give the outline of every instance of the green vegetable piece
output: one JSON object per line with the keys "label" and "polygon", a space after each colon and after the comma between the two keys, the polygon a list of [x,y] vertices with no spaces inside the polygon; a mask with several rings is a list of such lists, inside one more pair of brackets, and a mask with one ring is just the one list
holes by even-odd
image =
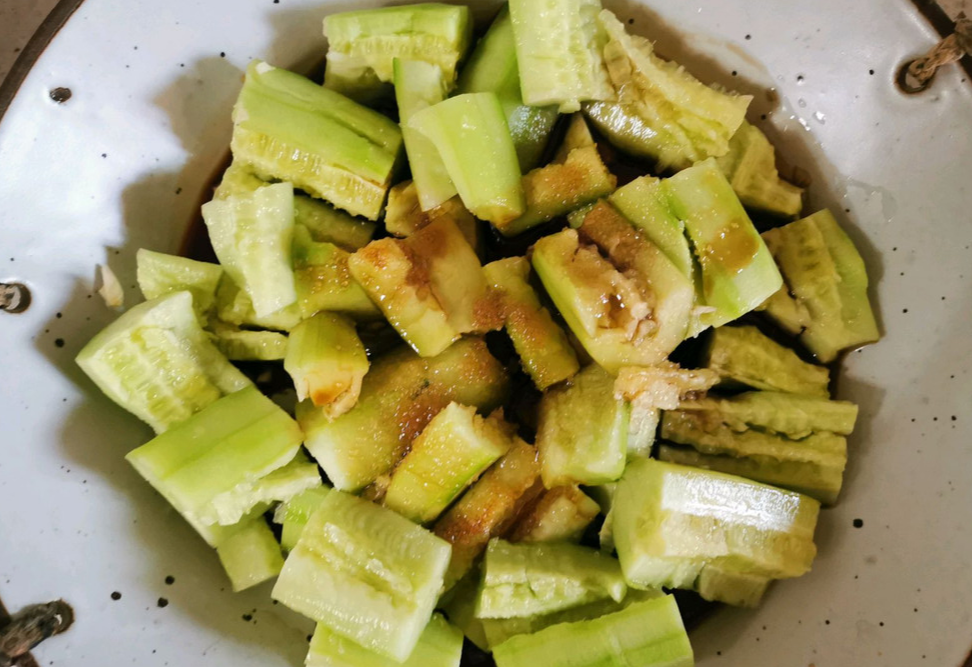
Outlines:
{"label": "green vegetable piece", "polygon": [[307,229],[313,241],[331,243],[346,251],[352,252],[370,243],[376,228],[376,223],[363,221],[335,208],[322,201],[299,195],[294,197],[295,223]]}
{"label": "green vegetable piece", "polygon": [[580,667],[586,665],[637,665],[641,667],[692,667],[694,663],[693,652],[674,598],[668,595],[631,604],[622,610],[593,619],[556,624],[532,634],[520,634],[494,648],[494,657],[498,667],[533,667],[540,664],[551,667]]}
{"label": "green vegetable piece", "polygon": [[267,180],[282,180],[353,214],[376,220],[381,210],[403,141],[398,126],[389,119],[305,78],[259,61],[254,61],[248,67],[245,82],[234,110],[234,129],[231,147],[235,160]]}
{"label": "green vegetable piece", "polygon": [[213,327],[216,346],[231,361],[278,361],[284,359],[288,346],[288,339],[286,335],[275,331],[260,331],[244,330],[224,325]]}
{"label": "green vegetable piece", "polygon": [[383,501],[385,505],[417,523],[426,523],[433,520],[490,466],[509,449],[511,442],[501,425],[477,415],[475,408],[453,402],[435,416],[413,442],[409,452],[395,469]]}
{"label": "green vegetable piece", "polygon": [[506,455],[485,473],[475,485],[456,502],[436,523],[434,533],[452,544],[452,557],[446,577],[446,589],[450,588],[466,575],[492,538],[503,535],[522,513],[544,490],[539,477],[540,468],[536,448],[516,438],[513,445]]}
{"label": "green vegetable piece", "polygon": [[395,59],[427,62],[437,68],[450,88],[455,80],[458,62],[463,58],[471,42],[472,22],[468,7],[431,3],[409,5],[343,12],[327,16],[324,20],[324,33],[329,42],[324,85],[362,102],[371,102],[383,96],[384,84],[393,80],[393,63]]}
{"label": "green vegetable piece", "polygon": [[216,188],[212,199],[221,200],[243,194],[250,194],[261,188],[270,184],[253,173],[249,166],[234,160],[222,175],[220,183]]}
{"label": "green vegetable piece", "polygon": [[646,459],[639,459],[629,464],[617,488],[612,509],[613,537],[625,579],[633,586],[645,587],[692,588],[703,567],[711,564],[731,571],[773,578],[797,577],[807,572],[816,553],[813,537],[819,511],[819,502],[807,497],[733,476]]}
{"label": "green vegetable piece", "polygon": [[272,593],[273,598],[292,609],[313,619],[332,632],[380,655],[402,662],[410,656],[430,618],[441,588],[451,552],[447,543],[392,511],[338,491],[330,491],[311,517],[285,564]]}
{"label": "green vegetable piece", "polygon": [[318,483],[277,506],[274,515],[274,522],[282,525],[281,540],[281,545],[285,551],[289,552],[294,548],[311,516],[319,507],[331,488],[322,484],[318,478]]}
{"label": "green vegetable piece", "polygon": [[715,161],[710,158],[665,180],[674,214],[683,221],[700,268],[698,281],[700,302],[714,310],[700,315],[699,330],[708,326],[716,327],[738,318],[759,306],[782,285],[782,279],[770,253]]}
{"label": "green vegetable piece", "polygon": [[763,431],[783,434],[794,439],[800,439],[815,432],[826,431],[848,436],[853,430],[859,409],[855,404],[845,401],[834,401],[819,397],[768,391],[745,392],[726,398],[704,398],[681,402],[677,410],[697,413],[707,421],[716,420],[721,421],[737,432],[753,427]]}
{"label": "green vegetable piece", "polygon": [[853,243],[828,210],[822,210],[808,217],[764,233],[764,237],[785,278],[783,304],[789,298],[796,302],[791,308],[780,307],[779,302],[770,301],[765,312],[783,325],[798,306],[804,308],[808,318],[800,324],[800,339],[823,364],[833,361],[842,350],[877,341],[880,336],[867,293],[868,279],[863,261]]}
{"label": "green vegetable piece", "polygon": [[741,607],[754,608],[758,606],[771,580],[761,576],[722,570],[710,565],[703,567],[695,584],[695,589],[703,599]]}
{"label": "green vegetable piece", "polygon": [[779,391],[825,398],[829,397],[829,369],[805,362],[792,350],[777,343],[752,326],[727,326],[713,330],[703,354],[703,365],[718,373],[724,382],[735,385],[742,385],[758,389]]}
{"label": "green vegetable piece", "polygon": [[483,651],[489,652],[490,648],[485,634],[483,621],[475,617],[475,610],[480,578],[478,570],[470,573],[444,594],[439,603],[439,607],[444,612],[451,623],[460,629],[466,638]]}
{"label": "green vegetable piece", "polygon": [[306,228],[296,227],[293,248],[295,287],[297,295],[297,309],[301,318],[307,319],[322,311],[340,312],[359,320],[372,320],[380,317],[380,312],[360,285],[351,274],[348,264],[350,253],[332,243],[314,241]]}
{"label": "green vegetable piece", "polygon": [[510,7],[521,91],[525,104],[538,107],[558,105],[560,113],[569,113],[579,110],[582,101],[611,99],[614,95],[602,57],[605,36],[597,17],[602,5],[598,0],[511,0]]}
{"label": "green vegetable piece", "polygon": [[542,305],[537,294],[529,282],[530,266],[529,261],[521,256],[494,261],[484,267],[487,279],[500,300],[506,330],[509,335],[524,368],[539,390],[543,390],[573,376],[579,368],[576,354],[563,330],[553,319],[548,309]]}
{"label": "green vegetable piece", "polygon": [[278,575],[284,563],[279,544],[261,515],[244,524],[222,541],[217,548],[218,557],[231,582],[234,592],[239,592],[264,582]]}
{"label": "green vegetable piece", "polygon": [[216,290],[224,269],[218,265],[152,251],[142,248],[136,252],[138,285],[145,299],[152,300],[179,291],[188,291],[192,294],[194,309],[204,320],[214,307]]}
{"label": "green vegetable piece", "polygon": [[435,147],[465,206],[477,217],[500,227],[523,214],[525,205],[517,157],[503,110],[496,95],[492,93],[469,93],[456,96],[417,112],[408,119],[407,126],[424,135]]}
{"label": "green vegetable piece", "polygon": [[502,323],[494,305],[478,258],[455,223],[448,217],[441,217],[405,239],[387,238],[376,240],[350,257],[349,266],[352,274],[402,337],[422,356],[435,356],[447,348],[463,333],[499,328]]}
{"label": "green vegetable piece", "polygon": [[729,150],[729,142],[743,122],[752,97],[718,91],[701,83],[676,63],[662,60],[655,55],[651,42],[642,37],[627,34],[623,25],[609,10],[602,10],[598,18],[609,39],[604,48],[604,60],[618,100],[585,104],[585,112],[594,125],[617,147],[631,154],[656,160],[660,169],[682,169],[707,158],[725,155]]}
{"label": "green vegetable piece", "polygon": [[216,294],[216,314],[219,322],[236,327],[252,327],[282,331],[289,331],[301,321],[301,310],[296,303],[262,317],[256,315],[250,298],[228,275],[224,275],[219,284]]}
{"label": "green vegetable piece", "polygon": [[483,568],[483,578],[477,605],[477,617],[484,619],[495,618],[528,617],[575,607],[605,598],[621,602],[627,591],[617,560],[590,548],[564,543],[542,544],[513,544],[500,540],[492,540],[487,548]]}
{"label": "green vegetable piece", "polygon": [[600,506],[576,486],[557,486],[546,491],[522,513],[508,535],[508,540],[515,543],[556,542],[578,542],[586,528],[600,512]]}
{"label": "green vegetable piece", "polygon": [[302,435],[296,423],[281,409],[251,385],[219,400],[128,454],[126,458],[147,481],[155,488],[184,516],[192,522],[227,525],[235,524],[255,505],[268,499],[259,487],[263,478],[293,460],[301,444]]}
{"label": "green vegetable piece", "polygon": [[462,651],[463,635],[458,629],[451,625],[439,614],[433,614],[428,624],[422,632],[414,649],[407,659],[400,662],[373,652],[331,631],[324,624],[318,624],[312,639],[304,667],[459,667]]}
{"label": "green vegetable piece", "polygon": [[200,327],[193,306],[193,297],[189,291],[173,293],[135,306],[99,333],[81,350],[76,359],[79,366],[111,400],[147,423],[159,434],[226,395],[251,385],[250,381],[226,360]]}
{"label": "green vegetable piece", "polygon": [[630,403],[630,411],[627,450],[627,460],[640,457],[649,457],[653,447],[658,426],[661,416],[660,411],[656,408],[644,405],[639,402]]}
{"label": "green vegetable piece", "polygon": [[365,350],[358,336],[352,321],[341,315],[321,312],[297,325],[291,333],[284,366],[294,382],[298,400],[310,399],[328,419],[335,419],[355,406],[360,393],[363,379],[369,368],[369,364]]}
{"label": "green vegetable piece", "polygon": [[587,367],[574,377],[569,386],[553,388],[545,394],[540,404],[537,434],[537,446],[539,450],[544,484],[549,488],[564,484],[577,484],[595,485],[617,480],[621,475],[625,467],[630,409],[628,404],[614,396],[614,378],[596,364]]}
{"label": "green vegetable piece", "polygon": [[414,439],[437,413],[453,401],[488,411],[500,405],[507,395],[508,380],[504,367],[489,353],[482,339],[464,338],[436,357],[422,359],[410,350],[403,348],[375,360],[364,379],[357,404],[348,412],[333,420],[308,401],[298,404],[297,418],[305,434],[307,448],[322,467],[336,488],[354,492],[362,489],[393,468],[403,456]]}
{"label": "green vegetable piece", "polygon": [[215,200],[203,205],[202,212],[214,250],[229,277],[248,294],[257,317],[266,317],[296,302],[291,251],[294,224],[293,189],[289,183],[281,183],[258,189],[250,194],[241,194],[222,200]]}
{"label": "green vegetable piece", "polygon": [[413,181],[405,181],[391,188],[384,220],[386,229],[390,234],[400,237],[410,236],[440,217],[449,217],[457,225],[471,247],[479,254],[482,243],[480,231],[480,224],[476,219],[462,204],[460,198],[456,196],[427,211],[423,211],[419,203],[418,192]]}
{"label": "green vegetable piece", "polygon": [[764,134],[756,127],[744,121],[729,142],[729,152],[718,158],[717,162],[744,206],[791,219],[798,216],[802,208],[802,189],[780,178],[776,165],[774,148]]}
{"label": "green vegetable piece", "polygon": [[516,151],[521,172],[525,173],[538,165],[559,115],[556,106],[535,107],[523,103],[512,22],[508,7],[503,7],[484,36],[480,39],[462,70],[458,86],[458,93],[492,92],[496,94],[504,111]]}

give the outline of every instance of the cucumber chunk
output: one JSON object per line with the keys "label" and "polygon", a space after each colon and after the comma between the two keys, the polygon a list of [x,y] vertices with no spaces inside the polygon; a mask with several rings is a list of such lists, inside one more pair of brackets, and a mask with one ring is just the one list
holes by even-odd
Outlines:
{"label": "cucumber chunk", "polygon": [[[330,491],[311,517],[297,544],[288,557],[272,592],[273,598],[323,625],[330,631],[380,655],[402,662],[410,656],[430,618],[441,588],[451,552],[447,543],[392,511],[338,491]],[[355,612],[348,614],[350,604]]]}
{"label": "cucumber chunk", "polygon": [[284,563],[279,544],[261,515],[242,525],[231,535],[221,541],[217,549],[219,559],[231,582],[234,592],[239,592],[264,582],[278,575]]}
{"label": "cucumber chunk", "polygon": [[441,217],[405,239],[386,238],[375,241],[351,256],[349,266],[352,274],[402,337],[422,356],[435,356],[447,348],[463,333],[500,328],[501,320],[488,289],[488,285],[477,256],[455,223],[449,217]]}
{"label": "cucumber chunk", "polygon": [[318,624],[313,636],[305,663],[305,667],[399,667],[459,667],[462,651],[462,633],[450,624],[439,614],[433,614],[428,624],[422,632],[414,649],[407,659],[401,662],[373,652],[331,631],[324,624]]}
{"label": "cucumber chunk", "polygon": [[622,610],[589,620],[562,623],[545,628],[533,634],[520,634],[494,648],[494,657],[498,667],[534,667],[538,665],[553,667],[582,667],[590,665],[637,665],[641,667],[692,667],[694,660],[691,646],[674,598],[667,595],[631,604]]}
{"label": "cucumber chunk", "polygon": [[278,361],[284,359],[288,346],[288,339],[286,335],[273,331],[259,331],[243,330],[230,326],[221,325],[212,327],[217,348],[231,361]]}
{"label": "cucumber chunk", "polygon": [[506,330],[512,341],[523,367],[539,390],[543,390],[573,376],[579,369],[577,356],[562,328],[554,321],[548,309],[542,305],[536,292],[529,283],[530,265],[528,259],[521,257],[513,257],[494,261],[484,267],[486,277],[500,302]]}
{"label": "cucumber chunk", "polygon": [[791,349],[777,343],[752,326],[726,326],[713,330],[703,353],[704,366],[718,373],[726,384],[743,385],[757,389],[786,392],[828,398],[830,375],[828,368],[805,362]]}
{"label": "cucumber chunk", "polygon": [[539,421],[537,431],[537,445],[540,455],[542,475],[545,486],[549,488],[564,484],[580,484],[595,485],[619,479],[625,467],[630,410],[628,404],[614,396],[614,378],[596,364],[592,364],[576,375],[567,386],[553,388],[544,395],[539,408]]}
{"label": "cucumber chunk", "polygon": [[[764,312],[785,327],[800,335],[801,342],[824,364],[833,361],[842,350],[878,341],[880,335],[867,293],[868,279],[863,261],[853,243],[828,210],[822,210],[808,217],[764,233],[764,237],[786,280],[781,297],[770,299]],[[793,324],[791,315],[802,308],[808,318]]]}
{"label": "cucumber chunk", "polygon": [[451,89],[455,79],[457,65],[467,51],[471,41],[472,23],[468,7],[431,3],[344,12],[330,15],[324,19],[324,33],[329,42],[324,85],[360,101],[371,102],[382,95],[383,84],[393,80],[393,63],[395,59],[423,61],[436,67]]}
{"label": "cucumber chunk", "polygon": [[467,639],[482,650],[488,652],[490,648],[484,629],[484,622],[475,617],[475,610],[480,578],[479,570],[473,570],[441,597],[439,606],[452,624],[459,628]]}
{"label": "cucumber chunk", "polygon": [[480,224],[476,219],[463,205],[459,197],[454,197],[427,211],[423,211],[419,202],[418,191],[413,181],[406,181],[391,187],[384,220],[386,231],[394,236],[403,237],[409,236],[441,217],[448,217],[457,225],[471,247],[480,255],[482,243]]}
{"label": "cucumber chunk", "polygon": [[629,428],[628,432],[627,455],[628,461],[634,458],[650,456],[655,440],[657,429],[661,416],[660,412],[657,408],[639,401],[630,404]]}
{"label": "cucumber chunk", "polygon": [[826,431],[848,436],[853,430],[859,409],[854,403],[811,396],[768,391],[758,391],[738,394],[727,398],[707,398],[683,401],[678,405],[678,410],[696,413],[705,425],[722,422],[738,433],[752,427],[761,431],[781,434],[794,439],[803,438],[815,432]]}
{"label": "cucumber chunk", "polygon": [[231,147],[235,160],[266,180],[284,180],[314,196],[325,199],[337,207],[373,220],[378,218],[400,152],[402,140],[398,126],[389,119],[305,78],[259,61],[253,61],[248,67],[245,82],[234,110],[234,129]]}
{"label": "cucumber chunk", "polygon": [[660,171],[669,168],[682,169],[707,158],[725,155],[729,150],[730,140],[744,121],[746,111],[752,98],[719,91],[704,85],[675,63],[662,60],[655,55],[651,42],[644,38],[627,34],[623,25],[609,10],[602,10],[598,18],[608,40],[604,48],[604,58],[613,88],[617,93],[617,102],[599,102],[585,105],[585,112],[594,125],[617,147],[635,155],[656,160]]}
{"label": "cucumber chunk", "polygon": [[620,602],[628,591],[617,560],[590,548],[565,543],[545,544],[512,544],[495,538],[488,544],[483,567],[483,577],[478,599],[476,614],[480,619],[523,617],[552,613],[607,598]]}
{"label": "cucumber chunk", "polygon": [[295,495],[288,500],[278,505],[274,513],[274,522],[282,525],[281,540],[281,545],[285,551],[289,552],[294,548],[311,516],[319,507],[331,488],[324,485],[318,480],[317,484]]}
{"label": "cucumber chunk", "polygon": [[140,247],[136,254],[138,286],[146,300],[153,300],[171,293],[181,291],[189,291],[192,295],[194,308],[203,322],[214,307],[216,290],[224,269],[218,265],[152,251]]}
{"label": "cucumber chunk", "polygon": [[813,537],[820,506],[814,499],[733,476],[646,459],[639,459],[629,464],[617,488],[612,509],[614,541],[625,578],[631,586],[647,587],[692,588],[703,567],[713,565],[735,572],[774,578],[797,577],[807,572],[816,553]]}
{"label": "cucumber chunk", "polygon": [[126,458],[146,480],[164,496],[183,516],[203,524],[233,525],[255,505],[264,500],[259,491],[260,482],[264,477],[293,460],[301,444],[302,435],[298,426],[288,415],[251,385],[221,399],[128,454]]}
{"label": "cucumber chunk", "polygon": [[[307,319],[322,311],[340,312],[362,321],[380,318],[380,312],[360,285],[351,274],[348,264],[350,253],[332,243],[314,241],[306,228],[296,227],[294,236],[293,253],[295,286],[297,297],[297,310],[301,318]],[[296,323],[287,328],[292,329]],[[289,308],[287,312],[295,309]]]}
{"label": "cucumber chunk", "polygon": [[598,0],[511,0],[510,9],[522,97],[526,104],[537,107],[558,105],[560,113],[569,113],[579,110],[582,101],[611,99],[614,95],[602,57],[605,35],[597,17],[602,5]]}
{"label": "cucumber chunk", "polygon": [[78,354],[76,361],[81,368],[110,399],[147,423],[159,434],[226,395],[251,385],[250,381],[226,360],[201,329],[193,309],[193,298],[189,291],[173,293],[135,306],[94,337]]}
{"label": "cucumber chunk", "polygon": [[554,542],[578,542],[587,527],[600,512],[600,506],[576,486],[560,486],[546,491],[531,505],[525,510],[509,533],[508,540],[515,543]]}
{"label": "cucumber chunk", "polygon": [[716,327],[738,318],[759,306],[782,285],[782,278],[770,253],[731,187],[712,158],[684,170],[665,181],[674,214],[683,221],[700,268],[698,281],[700,301],[714,311],[701,314],[698,331],[708,326]]}
{"label": "cucumber chunk", "polygon": [[654,366],[641,368],[628,367],[621,370],[615,383],[615,393],[639,408],[674,410],[684,401],[702,395],[718,382],[719,376],[709,369],[683,369],[677,364],[666,360]]}
{"label": "cucumber chunk", "polygon": [[294,284],[292,253],[292,243],[294,226],[293,187],[288,183],[282,183],[258,189],[250,194],[241,194],[222,200],[214,200],[202,206],[202,213],[215,253],[230,278],[247,293],[257,317],[265,317],[293,304],[297,299]]}
{"label": "cucumber chunk", "polygon": [[458,85],[458,93],[492,92],[496,94],[504,111],[516,151],[521,173],[525,173],[538,165],[559,116],[556,106],[535,107],[523,103],[512,21],[507,7],[503,7],[484,36],[479,41],[461,72]]}
{"label": "cucumber chunk", "polygon": [[246,292],[239,288],[229,276],[224,274],[217,289],[216,296],[216,314],[219,321],[227,325],[238,327],[252,327],[282,331],[289,331],[301,321],[301,311],[296,303],[263,317],[256,316],[252,302]]}
{"label": "cucumber chunk", "polygon": [[488,411],[501,404],[507,395],[508,379],[503,366],[489,353],[482,339],[464,338],[436,357],[422,359],[410,350],[403,348],[375,360],[364,379],[358,402],[350,411],[333,420],[328,419],[319,408],[307,401],[298,404],[297,418],[305,433],[307,447],[337,489],[359,491],[393,468],[406,452],[414,439],[437,413],[453,401]]}
{"label": "cucumber chunk", "polygon": [[488,470],[470,490],[437,521],[434,533],[452,544],[452,556],[446,578],[446,589],[450,588],[468,573],[491,539],[503,535],[511,527],[524,508],[544,491],[539,476],[540,471],[536,448],[517,438],[508,453]]}
{"label": "cucumber chunk", "polygon": [[291,333],[284,367],[294,382],[298,400],[309,399],[328,419],[335,419],[354,407],[360,393],[363,379],[369,368],[369,364],[365,350],[350,319],[336,314],[321,312],[297,325]]}
{"label": "cucumber chunk", "polygon": [[501,425],[477,415],[475,408],[453,402],[436,415],[413,442],[409,452],[393,472],[383,504],[417,523],[426,523],[433,520],[490,466],[510,448],[511,442]]}
{"label": "cucumber chunk", "polygon": [[803,189],[781,179],[777,170],[774,149],[764,134],[756,127],[744,121],[729,142],[729,152],[717,159],[718,163],[743,205],[749,208],[792,219],[798,216],[802,208]]}
{"label": "cucumber chunk", "polygon": [[436,149],[464,205],[477,217],[500,227],[524,213],[524,197],[518,160],[503,110],[495,93],[468,93],[456,96],[417,112],[409,118],[406,126],[425,136]]}
{"label": "cucumber chunk", "polygon": [[372,240],[376,227],[375,223],[363,221],[333,207],[325,202],[298,194],[294,199],[295,224],[306,229],[313,241],[331,243],[346,251],[352,252],[366,245]]}
{"label": "cucumber chunk", "polygon": [[695,584],[695,589],[704,600],[720,602],[734,606],[753,608],[758,606],[770,583],[770,579],[756,575],[727,571],[709,565],[703,567]]}

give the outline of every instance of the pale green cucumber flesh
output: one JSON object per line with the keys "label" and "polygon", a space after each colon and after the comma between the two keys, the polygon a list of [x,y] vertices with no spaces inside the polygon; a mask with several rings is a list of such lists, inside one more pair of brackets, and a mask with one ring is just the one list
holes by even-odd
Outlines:
{"label": "pale green cucumber flesh", "polygon": [[305,490],[282,503],[277,507],[274,513],[274,522],[280,524],[282,528],[281,537],[281,546],[288,552],[294,548],[310,517],[319,507],[324,498],[331,489],[319,482],[317,485]]}
{"label": "pale green cucumber flesh", "polygon": [[223,268],[218,265],[152,251],[142,248],[136,252],[138,286],[146,300],[152,300],[177,291],[188,291],[192,294],[194,307],[202,318],[211,311],[215,302],[215,293],[223,272]]}
{"label": "pale green cucumber flesh", "polygon": [[217,554],[224,569],[231,582],[234,592],[238,592],[259,584],[278,575],[284,563],[279,544],[261,515],[237,529],[217,546]]}
{"label": "pale green cucumber flesh", "polygon": [[305,663],[307,667],[459,667],[462,651],[463,635],[458,629],[451,625],[439,614],[433,614],[428,624],[422,632],[416,645],[409,657],[402,663],[369,650],[342,636],[331,631],[323,624],[318,624],[313,636]]}
{"label": "pale green cucumber flesh", "polygon": [[371,240],[377,224],[356,218],[343,211],[338,210],[324,202],[298,194],[294,199],[295,224],[307,229],[313,241],[331,243],[348,252],[352,252],[364,246]]}
{"label": "pale green cucumber flesh", "polygon": [[[380,318],[380,312],[360,285],[351,274],[348,264],[350,253],[332,243],[314,241],[306,228],[299,226],[295,230],[293,250],[295,286],[297,297],[297,307],[285,310],[297,310],[299,318],[307,319],[322,311],[329,311],[343,313],[361,321]],[[286,328],[292,329],[296,322]]]}
{"label": "pale green cucumber flesh", "polygon": [[600,506],[576,486],[560,486],[546,491],[531,505],[524,511],[510,531],[507,539],[512,542],[578,542],[588,526],[600,512]]}
{"label": "pale green cucumber flesh", "polygon": [[803,189],[781,179],[777,169],[774,149],[764,134],[756,127],[744,121],[730,141],[728,153],[716,159],[740,200],[748,208],[763,211],[786,218],[792,219],[798,216],[802,208]]}
{"label": "pale green cucumber flesh", "polygon": [[283,359],[287,353],[288,339],[286,335],[275,331],[261,331],[243,330],[231,327],[222,326],[214,328],[216,345],[230,361],[278,361]]}

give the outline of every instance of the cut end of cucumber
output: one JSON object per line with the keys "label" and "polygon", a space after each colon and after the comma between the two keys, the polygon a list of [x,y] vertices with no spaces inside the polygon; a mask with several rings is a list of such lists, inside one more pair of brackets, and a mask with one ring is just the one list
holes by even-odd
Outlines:
{"label": "cut end of cucumber", "polygon": [[257,585],[278,575],[284,563],[279,544],[261,515],[237,529],[228,537],[222,540],[217,548],[217,553],[235,593]]}

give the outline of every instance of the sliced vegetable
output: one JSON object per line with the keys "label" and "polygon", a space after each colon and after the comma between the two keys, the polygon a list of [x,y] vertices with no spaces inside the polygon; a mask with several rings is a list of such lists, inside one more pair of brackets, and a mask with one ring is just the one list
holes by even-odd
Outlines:
{"label": "sliced vegetable", "polygon": [[764,134],[756,127],[744,121],[729,142],[729,152],[716,160],[744,206],[792,219],[798,216],[801,210],[803,189],[780,178],[776,165],[774,148]]}
{"label": "sliced vegetable", "polygon": [[401,147],[402,139],[398,126],[389,119],[305,78],[259,61],[252,61],[248,68],[244,85],[234,110],[234,129],[231,147],[235,159],[261,177],[287,181],[314,196],[322,198],[351,213],[375,220],[381,209]]}
{"label": "sliced vegetable", "polygon": [[373,652],[331,631],[324,624],[318,624],[311,640],[310,649],[305,663],[305,667],[399,667],[459,667],[462,651],[462,633],[450,624],[439,614],[433,614],[428,624],[422,632],[414,649],[407,659],[401,662]]}
{"label": "sliced vegetable", "polygon": [[500,300],[506,330],[510,337],[524,369],[530,376],[537,388],[543,390],[574,375],[579,368],[577,357],[564,331],[553,319],[550,313],[541,303],[534,289],[529,283],[530,265],[528,260],[521,256],[494,261],[484,267],[487,279]]}
{"label": "sliced vegetable", "polygon": [[[295,286],[297,295],[296,308],[290,308],[286,311],[297,310],[299,318],[307,319],[322,311],[340,312],[360,320],[372,320],[380,317],[380,312],[351,273],[348,264],[351,254],[330,242],[315,242],[306,228],[296,227],[293,248]],[[296,323],[287,328],[293,329]]]}
{"label": "sliced vegetable", "polygon": [[784,434],[794,439],[801,439],[815,432],[826,431],[848,436],[853,430],[859,409],[855,404],[845,401],[836,401],[818,397],[769,391],[758,391],[738,394],[727,398],[706,398],[682,401],[677,410],[691,412],[701,418],[707,424],[721,421],[735,431],[742,431],[754,426],[761,431]]}
{"label": "sliced vegetable", "polygon": [[217,548],[219,559],[231,582],[234,592],[238,592],[267,581],[278,575],[284,563],[279,544],[261,515],[242,525],[229,536],[220,542]]}
{"label": "sliced vegetable", "polygon": [[279,505],[274,512],[274,522],[282,525],[281,540],[280,544],[285,551],[291,551],[295,546],[307,523],[331,489],[318,481],[317,485],[305,490]]}
{"label": "sliced vegetable", "polygon": [[483,651],[490,651],[484,628],[484,621],[475,617],[475,610],[480,578],[479,570],[473,570],[449,590],[440,598],[439,607],[446,615],[451,623],[460,629],[466,638]]}
{"label": "sliced vegetable", "polygon": [[256,317],[266,317],[294,303],[297,299],[293,277],[292,245],[294,224],[293,189],[288,182],[261,188],[249,194],[235,195],[222,200],[214,200],[202,206],[202,213],[215,252],[228,276],[249,296]]}
{"label": "sliced vegetable", "polygon": [[661,417],[659,409],[639,400],[630,404],[630,410],[627,449],[627,456],[629,460],[633,458],[650,456],[655,440],[657,429]]}
{"label": "sliced vegetable", "polygon": [[391,187],[384,220],[386,230],[394,236],[408,237],[440,217],[449,217],[457,225],[471,247],[479,254],[481,247],[480,223],[476,219],[462,204],[461,200],[457,196],[428,211],[423,211],[419,202],[417,189],[413,181],[406,181]]}
{"label": "sliced vegetable", "polygon": [[242,330],[238,328],[225,325],[213,326],[216,347],[231,361],[278,361],[284,359],[288,346],[288,339],[286,335],[275,331],[262,331]]}
{"label": "sliced vegetable", "polygon": [[360,393],[363,379],[369,368],[369,364],[365,350],[351,320],[341,315],[321,312],[302,322],[292,330],[284,365],[293,380],[299,400],[309,399],[328,419],[335,419],[355,406]]}
{"label": "sliced vegetable", "polygon": [[509,449],[511,442],[504,429],[492,419],[486,419],[476,414],[475,408],[453,402],[435,416],[413,442],[409,452],[393,472],[384,500],[384,505],[421,524],[432,521],[490,466]]}
{"label": "sliced vegetable", "polygon": [[369,243],[376,229],[375,223],[363,221],[333,207],[325,202],[297,194],[294,199],[295,223],[308,231],[313,241],[331,243],[346,251],[352,252]]}
{"label": "sliced vegetable", "polygon": [[429,621],[441,588],[450,553],[447,543],[392,511],[338,491],[330,491],[311,517],[295,547],[288,557],[272,592],[273,598],[323,625],[326,629],[368,650],[400,662],[405,661],[412,653]]}
{"label": "sliced vegetable", "polygon": [[184,291],[169,294],[133,307],[97,335],[81,350],[76,359],[79,366],[110,399],[147,423],[159,433],[180,422],[224,396],[251,385],[250,381],[227,361],[202,330],[193,309],[193,298],[190,292]]}
{"label": "sliced vegetable", "polygon": [[214,306],[216,290],[224,270],[218,265],[152,251],[142,248],[136,252],[138,285],[145,299],[152,300],[179,291],[189,291],[192,295],[194,309],[204,320]]}
{"label": "sliced vegetable", "polygon": [[553,542],[578,542],[585,530],[600,512],[600,506],[576,486],[559,486],[544,492],[532,505],[525,510],[511,530],[508,536],[509,541],[516,543]]}
{"label": "sliced vegetable", "polygon": [[694,587],[701,597],[706,600],[725,603],[734,606],[753,608],[758,606],[771,580],[760,576],[723,570],[713,566],[709,565],[703,567]]}

